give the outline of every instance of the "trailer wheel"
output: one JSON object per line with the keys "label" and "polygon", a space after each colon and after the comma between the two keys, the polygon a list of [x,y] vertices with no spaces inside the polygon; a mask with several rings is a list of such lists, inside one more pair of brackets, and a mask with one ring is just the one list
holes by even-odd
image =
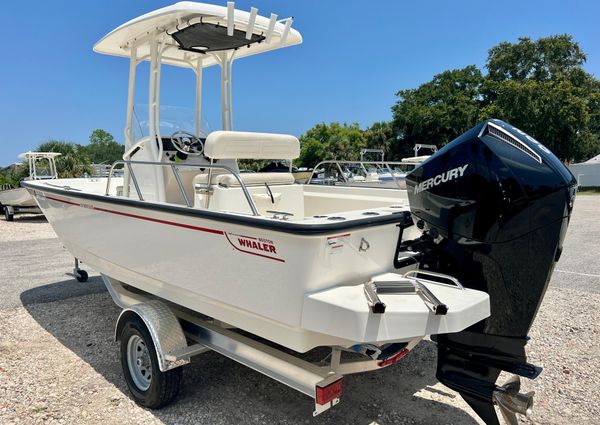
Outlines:
{"label": "trailer wheel", "polygon": [[81,269],[79,269],[76,274],[76,278],[78,282],[86,282],[88,279],[88,274],[85,270]]}
{"label": "trailer wheel", "polygon": [[14,215],[10,210],[8,207],[4,207],[4,211],[5,219],[6,221],[11,222],[14,220]]}
{"label": "trailer wheel", "polygon": [[132,316],[124,325],[120,337],[120,345],[121,363],[126,381],[133,398],[138,404],[153,409],[160,408],[170,403],[178,394],[182,378],[182,368],[180,367],[164,372],[160,371],[154,343],[145,323],[137,316]]}

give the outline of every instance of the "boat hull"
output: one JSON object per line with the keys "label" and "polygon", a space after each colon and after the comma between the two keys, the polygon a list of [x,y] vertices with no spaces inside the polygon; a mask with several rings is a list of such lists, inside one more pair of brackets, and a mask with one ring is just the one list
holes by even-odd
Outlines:
{"label": "boat hull", "polygon": [[[346,303],[343,296],[332,306],[330,298],[323,301],[314,296],[335,287],[360,285],[376,275],[393,271],[393,259],[399,232],[396,223],[359,227],[342,233],[298,234],[150,208],[146,205],[123,205],[110,198],[86,200],[71,192],[42,191],[34,182],[27,185],[35,191],[35,197],[63,244],[73,255],[105,275],[170,301],[301,352],[323,345],[351,346],[357,343],[376,342],[408,341],[425,335],[420,327],[405,326],[406,312],[399,303],[396,310],[390,309],[383,318],[371,315],[363,293],[350,295],[362,299],[361,303]],[[457,331],[470,325],[473,321],[448,317],[432,320],[429,331]],[[482,293],[471,302],[478,320],[489,315],[488,296]],[[418,301],[410,300],[421,305],[413,312],[429,322],[427,307]],[[321,311],[320,321],[307,317],[311,311]],[[369,248],[364,252],[359,248],[363,239],[368,240]],[[337,327],[331,327],[332,322],[340,323]]]}

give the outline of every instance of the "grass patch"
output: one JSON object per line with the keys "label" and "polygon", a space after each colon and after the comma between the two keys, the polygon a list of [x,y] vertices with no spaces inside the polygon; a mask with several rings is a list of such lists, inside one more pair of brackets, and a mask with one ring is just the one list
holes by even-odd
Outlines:
{"label": "grass patch", "polygon": [[577,194],[580,195],[600,195],[600,187],[598,186],[594,187],[584,187],[579,189]]}

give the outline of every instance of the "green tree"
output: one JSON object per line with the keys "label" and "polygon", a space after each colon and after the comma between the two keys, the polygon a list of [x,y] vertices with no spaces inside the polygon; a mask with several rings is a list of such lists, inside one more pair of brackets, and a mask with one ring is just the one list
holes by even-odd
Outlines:
{"label": "green tree", "polygon": [[480,70],[476,66],[472,65],[462,69],[450,70],[434,76],[433,80],[414,89],[401,90],[397,94],[399,100],[392,108],[393,116],[392,125],[399,137],[398,142],[400,146],[393,147],[398,154],[408,155],[415,143],[435,144],[439,146],[447,143],[463,132],[468,130],[478,122],[481,105],[481,89],[484,79]]}
{"label": "green tree", "polygon": [[518,43],[503,42],[490,49],[486,66],[488,70],[488,78],[494,81],[531,79],[538,81],[551,80],[565,75],[572,71],[581,69],[586,60],[586,56],[570,35],[565,34],[541,38],[535,41],[525,37],[520,37]]}
{"label": "green tree", "polygon": [[557,35],[532,41],[528,38],[521,38],[518,43],[513,44],[504,42],[490,49],[487,64],[489,74],[482,89],[484,106],[480,113],[480,119],[492,117],[503,119],[520,128],[542,142],[560,158],[564,160],[582,160],[592,156],[600,150],[600,82],[581,67],[587,58],[570,35]]}
{"label": "green tree", "polygon": [[50,140],[40,145],[36,150],[40,152],[57,152],[62,154],[56,158],[56,164],[59,178],[64,178],[81,177],[86,173],[91,174],[92,170],[90,164],[90,160],[86,152],[85,148],[80,145],[58,140]]}
{"label": "green tree", "polygon": [[314,167],[319,161],[336,159],[343,160],[358,160],[360,156],[360,150],[366,147],[366,141],[363,133],[358,124],[342,124],[335,122],[329,124],[321,123],[308,130],[305,134],[300,137],[301,149],[299,161],[301,166]]}
{"label": "green tree", "polygon": [[11,165],[11,166],[0,169],[0,188],[5,185],[9,185],[13,188],[19,187],[19,181],[28,175],[28,166],[19,166]]}
{"label": "green tree", "polygon": [[563,160],[582,160],[600,152],[600,81],[582,69],[587,57],[570,35],[558,35],[533,40],[523,37],[516,43],[503,42],[491,48],[486,65],[487,76],[474,66],[443,72],[418,88],[398,91],[398,102],[392,107],[393,117],[392,123],[397,139],[390,149],[389,157],[396,159],[417,143],[435,144],[441,147],[482,120],[489,118],[502,119],[520,128],[543,143]]}
{"label": "green tree", "polygon": [[108,164],[121,159],[124,153],[124,146],[115,141],[111,134],[101,129],[96,129],[91,134],[89,139],[90,143],[85,148],[86,151],[92,163],[99,164],[103,163]]}
{"label": "green tree", "polygon": [[363,132],[367,149],[381,149],[385,152],[390,152],[392,146],[396,138],[394,130],[390,122],[380,121],[373,124]]}

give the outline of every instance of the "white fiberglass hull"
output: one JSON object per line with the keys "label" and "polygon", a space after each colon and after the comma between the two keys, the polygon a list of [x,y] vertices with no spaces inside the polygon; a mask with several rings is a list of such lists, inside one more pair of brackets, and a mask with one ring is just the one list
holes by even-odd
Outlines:
{"label": "white fiberglass hull", "polygon": [[[372,315],[360,285],[378,274],[394,271],[392,264],[399,230],[395,223],[359,226],[344,232],[295,234],[276,227],[268,228],[266,218],[245,216],[243,224],[233,214],[205,215],[200,211],[105,196],[82,197],[81,193],[65,190],[50,190],[37,183],[27,183],[30,190],[35,188],[36,199],[64,245],[73,255],[103,274],[173,302],[301,352],[323,345],[351,345],[364,342],[408,341],[429,334],[459,331],[489,315],[489,301],[486,293],[471,290],[459,291],[440,287],[430,289],[442,299],[452,297],[453,307],[447,316],[435,316],[418,297],[404,296],[384,299],[389,306],[385,315]],[[359,248],[364,238],[370,246],[365,252]],[[254,219],[256,225],[246,224]]]}

